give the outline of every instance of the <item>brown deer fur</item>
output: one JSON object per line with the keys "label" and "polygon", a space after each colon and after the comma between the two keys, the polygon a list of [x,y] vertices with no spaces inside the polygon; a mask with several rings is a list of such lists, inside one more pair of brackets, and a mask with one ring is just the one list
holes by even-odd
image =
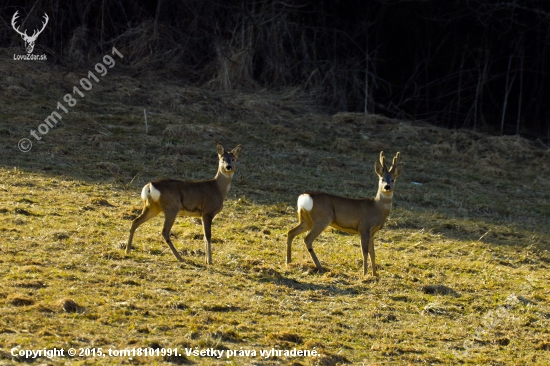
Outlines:
{"label": "brown deer fur", "polygon": [[146,184],[143,188],[141,196],[144,202],[143,212],[132,223],[126,253],[130,251],[135,230],[142,224],[156,216],[161,212],[164,212],[165,218],[162,234],[166,242],[177,259],[183,261],[172,243],[170,237],[170,232],[177,215],[195,217],[202,219],[205,247],[205,260],[207,264],[212,264],[211,242],[211,227],[213,218],[221,211],[225,197],[228,192],[235,169],[235,162],[242,148],[240,144],[233,150],[226,152],[222,145],[218,142],[217,149],[219,160],[217,175],[212,179],[200,181],[184,181],[172,179],[162,179]]}
{"label": "brown deer fur", "polygon": [[391,209],[395,180],[401,174],[403,165],[399,161],[399,151],[393,160],[392,166],[388,169],[385,163],[384,152],[380,152],[380,161],[375,161],[375,171],[379,177],[379,183],[377,195],[373,198],[355,199],[347,198],[325,193],[315,192],[302,194],[298,200],[298,208],[299,224],[287,233],[287,251],[286,260],[287,266],[291,261],[291,248],[293,239],[298,235],[304,232],[309,231],[304,240],[311,257],[319,271],[324,271],[312,247],[313,241],[329,226],[348,233],[360,235],[363,258],[363,275],[367,274],[367,259],[370,254],[373,276],[377,275],[375,264],[375,255],[373,238],[375,233],[383,227]]}

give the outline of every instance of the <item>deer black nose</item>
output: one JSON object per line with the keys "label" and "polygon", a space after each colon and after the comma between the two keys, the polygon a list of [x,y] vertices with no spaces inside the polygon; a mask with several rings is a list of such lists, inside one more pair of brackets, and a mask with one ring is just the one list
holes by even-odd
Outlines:
{"label": "deer black nose", "polygon": [[384,190],[389,191],[391,189],[390,185],[385,185],[384,188]]}
{"label": "deer black nose", "polygon": [[232,169],[232,165],[228,164],[226,167],[227,170],[231,170]]}

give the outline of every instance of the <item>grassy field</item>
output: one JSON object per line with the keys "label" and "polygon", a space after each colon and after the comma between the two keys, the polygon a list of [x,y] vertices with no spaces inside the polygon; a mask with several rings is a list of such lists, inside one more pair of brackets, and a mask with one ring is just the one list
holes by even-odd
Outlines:
{"label": "grassy field", "polygon": [[[11,61],[0,65],[0,134],[2,152],[0,178],[0,365],[33,361],[14,354],[28,350],[53,349],[124,350],[147,347],[158,351],[177,348],[181,355],[115,356],[39,357],[38,365],[152,364],[243,365],[439,364],[544,365],[550,358],[550,153],[539,144],[516,137],[496,137],[474,132],[439,129],[423,123],[392,120],[380,116],[344,113],[329,116],[298,91],[217,92],[150,74],[134,75],[117,65],[82,97],[61,122],[38,141],[29,136],[90,70],[67,70],[44,63]],[[313,245],[327,273],[318,274],[300,237],[294,242],[293,265],[285,267],[286,232],[297,224],[296,197],[305,190],[320,190],[352,197],[374,196],[378,184],[373,165],[382,149],[389,157],[400,151],[405,168],[396,185],[393,209],[386,225],[375,237],[379,278],[363,277],[359,237],[328,230]],[[173,242],[185,260],[178,263],[161,236],[162,215],[146,223],[137,230],[132,253],[123,253],[131,222],[141,211],[140,190],[145,183],[158,178],[203,179],[214,177],[217,165],[216,140],[229,149],[241,142],[243,149],[226,203],[213,225],[213,266],[205,266],[201,225],[196,219],[178,218],[172,230]],[[26,136],[35,144],[30,152],[20,153],[16,143]],[[191,350],[224,351],[221,357],[185,355]],[[314,356],[277,355],[276,350],[295,350],[318,353]],[[144,108],[149,132],[145,133]]]}

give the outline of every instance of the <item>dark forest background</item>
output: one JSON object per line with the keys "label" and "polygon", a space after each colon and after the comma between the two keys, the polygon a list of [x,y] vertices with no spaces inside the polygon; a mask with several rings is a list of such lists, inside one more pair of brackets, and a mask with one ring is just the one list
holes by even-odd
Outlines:
{"label": "dark forest background", "polygon": [[497,134],[518,134],[547,143],[550,136],[550,0],[356,0],[322,1],[291,0],[279,1],[257,0],[160,0],[154,1],[102,0],[65,1],[57,0],[7,0],[0,5],[0,47],[16,47],[25,54],[21,38],[11,27],[12,15],[19,9],[18,23],[31,34],[33,29],[39,28],[45,11],[51,20],[37,41],[34,54],[48,54],[48,61],[71,67],[86,66],[115,46],[126,56],[127,66],[135,72],[153,72],[181,79],[190,84],[225,90],[267,88],[272,89],[299,88],[317,103],[332,112],[349,111],[376,113],[408,120],[424,120],[442,127],[482,130]]}

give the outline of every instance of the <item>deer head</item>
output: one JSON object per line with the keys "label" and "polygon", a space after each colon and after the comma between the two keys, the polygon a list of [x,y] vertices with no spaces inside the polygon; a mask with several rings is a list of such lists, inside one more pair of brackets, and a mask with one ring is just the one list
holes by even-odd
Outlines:
{"label": "deer head", "polygon": [[393,194],[394,183],[397,178],[402,172],[403,164],[399,162],[400,156],[399,151],[393,159],[391,167],[388,169],[385,162],[385,157],[382,151],[380,154],[380,161],[375,161],[375,171],[378,175],[380,179],[379,184],[379,190],[386,195],[390,195]]}
{"label": "deer head", "polygon": [[25,47],[28,54],[32,53],[35,45],[35,42],[37,38],[45,28],[47,24],[49,19],[45,12],[44,19],[42,29],[38,30],[34,30],[32,36],[27,35],[26,30],[22,33],[19,29],[15,24],[16,20],[18,17],[18,11],[16,11],[12,18],[11,24],[13,28],[17,33],[21,35],[25,43]]}
{"label": "deer head", "polygon": [[232,176],[235,170],[234,166],[242,147],[240,144],[235,148],[229,152],[224,149],[222,145],[218,141],[217,146],[217,151],[219,158],[219,171],[223,173],[226,176]]}

